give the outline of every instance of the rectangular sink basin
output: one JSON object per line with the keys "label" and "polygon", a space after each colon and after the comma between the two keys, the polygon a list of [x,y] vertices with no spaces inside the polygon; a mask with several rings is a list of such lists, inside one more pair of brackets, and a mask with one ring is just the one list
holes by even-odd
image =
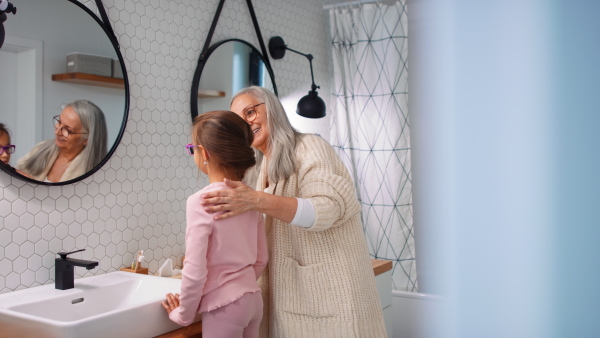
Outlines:
{"label": "rectangular sink basin", "polygon": [[[75,288],[67,290],[56,290],[52,284],[17,291],[0,295],[0,336],[5,337],[92,338],[99,337],[149,338],[180,328],[169,320],[166,312],[160,304],[167,293],[179,293],[182,280],[124,272],[112,272],[105,274],[75,280]],[[199,314],[195,321],[201,320]]]}

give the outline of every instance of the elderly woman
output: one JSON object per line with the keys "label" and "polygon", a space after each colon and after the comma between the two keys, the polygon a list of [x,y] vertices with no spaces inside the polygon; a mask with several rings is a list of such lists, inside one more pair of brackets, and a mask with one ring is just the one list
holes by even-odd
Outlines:
{"label": "elderly woman", "polygon": [[232,99],[231,110],[242,117],[250,124],[254,134],[253,146],[258,157],[254,175],[245,182],[256,186],[256,191],[241,182],[225,180],[230,188],[203,194],[205,210],[211,212],[228,211],[214,218],[222,219],[253,210],[264,213],[269,251],[269,262],[259,281],[264,299],[264,313],[261,329],[261,337],[385,337],[386,333],[378,294],[362,228],[360,209],[352,179],[332,147],[319,136],[299,133],[291,125],[279,100],[272,92],[260,87],[249,87],[236,94]]}
{"label": "elderly woman", "polygon": [[43,141],[36,145],[29,153],[19,160],[16,169],[24,175],[39,181],[50,182],[58,182],[67,181],[79,177],[93,168],[107,155],[107,129],[104,115],[100,108],[88,100],[78,100],[66,105],[61,114],[53,118],[55,139]]}

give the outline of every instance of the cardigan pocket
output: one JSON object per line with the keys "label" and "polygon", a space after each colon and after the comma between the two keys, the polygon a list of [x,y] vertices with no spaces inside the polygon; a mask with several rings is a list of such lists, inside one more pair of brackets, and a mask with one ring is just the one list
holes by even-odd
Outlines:
{"label": "cardigan pocket", "polygon": [[322,263],[303,266],[293,259],[285,256],[284,269],[282,275],[284,283],[281,284],[283,290],[280,290],[282,310],[289,313],[312,317],[331,317],[336,315],[332,297],[331,286],[324,264]]}

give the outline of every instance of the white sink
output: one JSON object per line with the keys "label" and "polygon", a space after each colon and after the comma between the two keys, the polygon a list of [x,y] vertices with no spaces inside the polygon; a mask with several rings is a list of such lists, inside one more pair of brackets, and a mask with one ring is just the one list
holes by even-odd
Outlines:
{"label": "white sink", "polygon": [[[180,293],[181,280],[177,279],[122,272],[113,272],[97,276],[75,279],[75,288],[67,290],[56,290],[52,284],[17,291],[0,295],[0,337],[18,337],[87,338],[102,337],[145,338],[152,337],[180,328],[169,320],[166,312],[160,304],[167,293]],[[201,319],[198,314],[197,321]]]}

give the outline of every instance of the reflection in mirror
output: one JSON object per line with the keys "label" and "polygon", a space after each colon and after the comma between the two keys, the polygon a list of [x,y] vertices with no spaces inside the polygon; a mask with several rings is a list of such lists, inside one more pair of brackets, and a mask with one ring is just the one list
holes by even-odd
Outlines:
{"label": "reflection in mirror", "polygon": [[262,86],[276,92],[274,80],[271,76],[272,72],[266,67],[261,54],[256,48],[245,41],[236,39],[232,39],[218,42],[210,48],[207,54],[207,60],[202,68],[199,83],[197,112],[192,104],[192,118],[203,112],[217,110],[229,109],[230,102],[233,95],[243,88],[252,85]]}
{"label": "reflection in mirror", "polygon": [[106,156],[107,132],[104,114],[95,104],[87,100],[78,100],[66,105],[61,114],[52,118],[55,131],[53,139],[46,140],[39,143],[18,161],[16,169],[21,174],[38,181],[55,182],[67,181],[81,176],[95,167]]}
{"label": "reflection in mirror", "polygon": [[[11,139],[16,151],[11,155],[10,166],[16,167],[21,159],[37,155],[31,150],[45,143],[54,143],[60,149],[68,141],[79,139],[90,142],[92,136],[98,128],[83,127],[89,121],[79,121],[81,130],[74,126],[67,126],[70,134],[66,137],[57,131],[53,117],[64,114],[68,104],[80,100],[86,100],[92,103],[103,113],[106,137],[99,141],[96,137],[93,142],[104,142],[103,151],[99,162],[97,153],[94,157],[95,164],[90,165],[92,160],[86,160],[87,164],[73,169],[70,175],[57,175],[50,166],[47,177],[31,174],[25,175],[38,181],[70,183],[87,176],[105,162],[112,153],[122,134],[128,111],[128,93],[126,75],[121,56],[92,12],[75,0],[19,0],[18,13],[13,20],[5,21],[6,39],[0,53],[0,63],[4,69],[0,79],[0,120],[11,132]],[[88,152],[72,153],[63,159],[72,160]]]}

